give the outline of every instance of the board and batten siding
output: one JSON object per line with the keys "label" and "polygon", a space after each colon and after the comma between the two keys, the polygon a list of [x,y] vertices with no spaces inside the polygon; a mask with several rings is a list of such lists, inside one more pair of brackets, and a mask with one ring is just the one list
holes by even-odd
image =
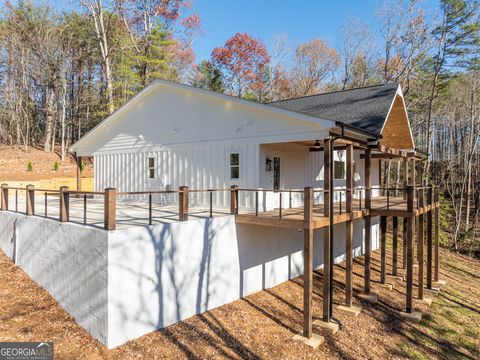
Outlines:
{"label": "board and batten siding", "polygon": [[[94,162],[95,191],[102,191],[106,188],[113,187],[119,192],[134,192],[176,190],[181,186],[187,186],[191,189],[226,189],[233,185],[245,188],[258,186],[258,165],[258,144],[245,144],[243,145],[226,145],[189,148],[181,148],[147,152],[117,153],[95,155]],[[238,153],[240,157],[240,176],[238,180],[230,178],[230,168],[229,159],[231,153]],[[229,206],[230,196],[228,191],[213,193],[214,205]],[[148,179],[148,159],[151,157],[155,158],[155,179]],[[207,193],[192,194],[190,198],[193,203],[198,202],[205,203],[208,197]],[[156,201],[176,200],[171,196],[155,196]]]}

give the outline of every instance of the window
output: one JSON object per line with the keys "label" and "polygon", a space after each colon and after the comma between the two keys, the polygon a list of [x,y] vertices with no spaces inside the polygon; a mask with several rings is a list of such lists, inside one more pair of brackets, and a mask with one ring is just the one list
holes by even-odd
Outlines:
{"label": "window", "polygon": [[230,178],[233,179],[239,179],[239,153],[231,153],[230,156]]}
{"label": "window", "polygon": [[344,180],[345,178],[345,162],[343,161],[334,161],[334,180]]}
{"label": "window", "polygon": [[154,179],[155,177],[155,158],[153,157],[149,157],[148,160],[148,178],[150,179]]}

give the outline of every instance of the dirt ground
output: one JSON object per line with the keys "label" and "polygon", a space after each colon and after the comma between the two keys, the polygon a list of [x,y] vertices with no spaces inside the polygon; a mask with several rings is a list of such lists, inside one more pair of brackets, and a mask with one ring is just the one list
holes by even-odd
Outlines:
{"label": "dirt ground", "polygon": [[[68,155],[62,163],[59,150],[58,148],[53,152],[46,153],[43,150],[31,147],[27,149],[19,147],[0,145],[0,182],[10,181],[37,180],[56,178],[76,177],[76,164],[73,155]],[[85,159],[85,168],[83,174],[84,177],[93,177],[93,167],[91,159]],[[59,165],[58,171],[54,171],[54,164],[56,160]],[[28,172],[28,164],[30,161],[32,165],[32,170]]]}
{"label": "dirt ground", "polygon": [[[56,359],[173,359],[218,359],[222,358],[245,359],[351,359],[439,358],[444,359],[458,358],[478,359],[480,346],[480,291],[479,286],[480,262],[458,255],[443,251],[441,278],[448,281],[446,287],[435,296],[431,308],[415,298],[414,303],[415,309],[425,312],[421,324],[406,323],[399,318],[398,311],[404,307],[404,282],[395,282],[392,292],[379,286],[379,253],[375,252],[372,261],[373,290],[379,295],[379,303],[372,305],[355,299],[355,304],[364,307],[362,312],[357,318],[335,309],[335,315],[343,324],[342,330],[331,337],[315,326],[314,332],[325,336],[326,340],[316,351],[303,344],[292,340],[293,335],[302,330],[302,278],[297,278],[270,289],[257,293],[129,342],[113,350],[109,350],[88,335],[52,298],[46,291],[38,287],[27,275],[0,252],[0,341],[54,341]],[[321,318],[321,306],[322,276],[320,271],[314,274],[314,319]],[[340,304],[344,297],[344,263],[335,268],[335,301]],[[360,292],[363,282],[363,258],[356,258],[354,269],[354,288]]]}

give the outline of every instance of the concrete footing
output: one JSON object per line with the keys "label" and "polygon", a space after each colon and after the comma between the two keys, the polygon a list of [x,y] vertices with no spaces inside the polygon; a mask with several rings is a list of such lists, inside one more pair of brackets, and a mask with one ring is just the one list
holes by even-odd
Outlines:
{"label": "concrete footing", "polygon": [[404,319],[408,321],[419,322],[421,322],[420,321],[422,317],[422,313],[413,311],[414,312],[408,313],[410,312],[400,312],[400,316]]}
{"label": "concrete footing", "polygon": [[377,300],[377,295],[373,293],[365,294],[366,293],[361,293],[357,295],[357,297],[364,300],[369,302],[373,304],[377,303],[378,299]]}
{"label": "concrete footing", "polygon": [[405,279],[403,275],[389,275],[388,278],[394,281],[403,282]]}
{"label": "concrete footing", "polygon": [[338,305],[337,308],[339,310],[352,314],[356,317],[357,316],[361,313],[362,309],[361,307],[351,306],[342,305]]}
{"label": "concrete footing", "polygon": [[393,288],[393,284],[389,283],[384,283],[386,284],[380,283],[378,284],[377,285],[377,286],[385,289],[391,291]]}
{"label": "concrete footing", "polygon": [[439,293],[440,292],[440,288],[432,287],[433,288],[428,289],[430,288],[425,288],[425,291],[431,294],[435,295]]}
{"label": "concrete footing", "polygon": [[313,322],[313,324],[325,330],[326,330],[326,332],[332,335],[334,335],[338,332],[339,326],[337,323],[330,322],[326,322],[322,320],[317,320]]}
{"label": "concrete footing", "polygon": [[432,304],[433,300],[434,299],[425,297],[421,300],[429,306]]}
{"label": "concrete footing", "polygon": [[444,280],[439,280],[435,282],[433,282],[433,286],[434,285],[438,287],[446,285],[446,281]]}
{"label": "concrete footing", "polygon": [[324,337],[320,336],[321,335],[314,334],[309,338],[303,336],[303,333],[300,333],[293,336],[293,340],[296,341],[300,341],[314,349],[318,348],[324,341]]}

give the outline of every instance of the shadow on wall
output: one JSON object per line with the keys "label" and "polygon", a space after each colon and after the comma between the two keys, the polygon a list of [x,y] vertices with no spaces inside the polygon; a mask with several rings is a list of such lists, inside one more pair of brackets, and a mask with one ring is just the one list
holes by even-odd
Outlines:
{"label": "shadow on wall", "polygon": [[[279,229],[249,225],[236,225],[233,216],[221,217],[118,230],[109,234],[108,288],[109,300],[108,327],[109,331],[108,346],[114,347],[132,339],[225,304],[257,291],[269,288],[303,274],[303,232],[295,229]],[[315,231],[314,246],[314,268],[320,268],[323,262],[323,231]],[[334,253],[338,263],[344,255],[344,224],[335,227],[338,238],[335,242]],[[362,229],[360,221],[356,226],[354,247],[357,254],[362,252]]]}
{"label": "shadow on wall", "polygon": [[21,268],[38,284],[49,292],[52,297],[83,327],[94,337],[102,342],[107,342],[107,237],[106,232],[86,227],[19,214],[3,212],[0,216],[0,246],[5,252]]}
{"label": "shadow on wall", "polygon": [[126,341],[232,301],[238,298],[238,258],[233,216],[209,219],[202,219],[179,223],[163,224],[147,227],[137,227],[114,232],[110,234],[109,245],[109,347],[116,346]]}

